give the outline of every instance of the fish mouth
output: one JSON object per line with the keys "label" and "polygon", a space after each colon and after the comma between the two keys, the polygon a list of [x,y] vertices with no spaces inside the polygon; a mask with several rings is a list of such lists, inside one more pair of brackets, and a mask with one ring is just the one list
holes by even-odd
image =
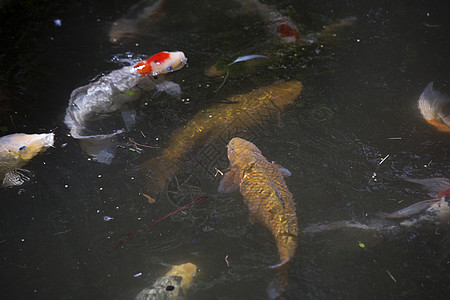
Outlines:
{"label": "fish mouth", "polygon": [[184,53],[180,51],[176,51],[178,52],[172,52],[171,54],[172,58],[171,69],[170,71],[172,72],[180,69],[187,65],[187,57],[185,57]]}

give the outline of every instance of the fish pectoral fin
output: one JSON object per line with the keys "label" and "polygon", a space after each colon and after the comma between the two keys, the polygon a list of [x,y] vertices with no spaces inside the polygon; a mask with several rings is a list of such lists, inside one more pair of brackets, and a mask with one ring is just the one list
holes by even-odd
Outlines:
{"label": "fish pectoral fin", "polygon": [[275,164],[274,165],[282,174],[282,175],[287,177],[292,175],[292,174],[288,169],[281,166],[282,165]]}
{"label": "fish pectoral fin", "polygon": [[29,177],[23,173],[27,172],[25,173],[30,173],[28,170],[24,169],[16,169],[18,170],[13,170],[9,171],[6,173],[2,182],[1,187],[8,187],[19,186],[30,180],[30,177]]}
{"label": "fish pectoral fin", "polygon": [[224,194],[230,193],[236,191],[238,191],[237,190],[239,186],[235,183],[236,173],[234,170],[230,170],[232,171],[227,172],[224,176],[220,182],[218,189],[218,192]]}

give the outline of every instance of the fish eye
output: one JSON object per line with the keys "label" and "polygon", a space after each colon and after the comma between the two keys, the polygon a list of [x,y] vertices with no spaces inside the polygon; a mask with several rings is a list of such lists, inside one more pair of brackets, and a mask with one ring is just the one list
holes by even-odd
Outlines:
{"label": "fish eye", "polygon": [[20,147],[19,150],[22,151],[26,149],[28,147],[24,145]]}
{"label": "fish eye", "polygon": [[172,291],[176,288],[172,285],[170,285],[166,287],[166,291]]}
{"label": "fish eye", "polygon": [[173,69],[174,68],[170,65],[168,66],[167,66],[166,70],[168,71],[172,71]]}

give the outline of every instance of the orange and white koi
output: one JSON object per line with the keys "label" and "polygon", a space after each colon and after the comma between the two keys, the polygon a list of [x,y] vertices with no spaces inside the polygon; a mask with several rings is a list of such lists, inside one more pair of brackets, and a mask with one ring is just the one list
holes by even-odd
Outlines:
{"label": "orange and white koi", "polygon": [[94,82],[76,89],[72,92],[70,98],[64,121],[70,130],[72,137],[79,139],[91,139],[100,140],[108,138],[124,131],[120,130],[111,134],[91,135],[83,134],[86,129],[87,121],[91,118],[101,118],[110,113],[118,110],[125,104],[138,99],[142,92],[149,90],[157,86],[153,77],[158,75],[172,72],[180,69],[186,65],[187,59],[183,52],[168,52],[164,51],[154,55],[148,59],[140,62],[132,66],[127,66],[117,70],[113,71]]}
{"label": "orange and white koi", "polygon": [[24,175],[15,171],[25,165],[31,159],[48,148],[53,146],[54,140],[54,133],[34,134],[17,133],[1,137],[0,140],[0,180],[2,180],[2,187],[21,185],[28,178]]}
{"label": "orange and white koi", "polygon": [[268,32],[270,34],[277,37],[281,43],[290,44],[298,42],[300,38],[299,29],[295,22],[288,17],[281,14],[277,9],[272,6],[264,4],[257,0],[243,0],[245,1],[240,1],[244,7],[248,10],[252,10],[257,12],[261,17],[265,23],[266,29]]}
{"label": "orange and white koi", "polygon": [[125,16],[121,17],[112,24],[109,33],[109,38],[112,43],[117,43],[128,38],[135,38],[140,35],[153,25],[163,18],[164,14],[163,9],[166,0],[142,0],[129,8]]}
{"label": "orange and white koi", "polygon": [[430,82],[420,96],[418,102],[418,106],[421,113],[425,120],[430,124],[442,132],[450,133],[450,99],[438,91],[433,89],[433,82]]}

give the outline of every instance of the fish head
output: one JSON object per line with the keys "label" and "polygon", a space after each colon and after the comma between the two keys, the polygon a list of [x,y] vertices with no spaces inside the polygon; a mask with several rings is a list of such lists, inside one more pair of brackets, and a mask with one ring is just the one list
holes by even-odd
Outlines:
{"label": "fish head", "polygon": [[238,161],[239,157],[246,156],[251,153],[253,153],[262,154],[260,150],[252,143],[246,140],[241,138],[236,137],[232,139],[231,139],[227,146],[227,153],[231,166],[237,159]]}
{"label": "fish head", "polygon": [[48,148],[53,146],[54,140],[54,133],[38,134],[28,134],[18,133],[16,134],[12,134],[1,138],[0,142],[2,149],[1,156],[7,156],[8,158],[26,162],[41,152],[44,151]]}
{"label": "fish head", "polygon": [[181,284],[181,288],[186,288],[191,285],[196,275],[198,269],[196,265],[191,263],[186,263],[184,264],[175,266],[165,275],[168,276],[178,276],[182,278]]}
{"label": "fish head", "polygon": [[169,73],[180,69],[187,64],[187,59],[183,52],[179,51],[173,52],[162,51],[152,56],[148,59],[144,61],[138,63],[133,67],[137,70],[141,76],[156,76],[162,74]]}
{"label": "fish head", "polygon": [[197,270],[197,266],[191,263],[188,263],[180,265],[174,266],[162,277],[156,280],[153,286],[144,289],[136,296],[135,300],[167,300],[184,299],[186,289],[191,285],[196,274]]}

